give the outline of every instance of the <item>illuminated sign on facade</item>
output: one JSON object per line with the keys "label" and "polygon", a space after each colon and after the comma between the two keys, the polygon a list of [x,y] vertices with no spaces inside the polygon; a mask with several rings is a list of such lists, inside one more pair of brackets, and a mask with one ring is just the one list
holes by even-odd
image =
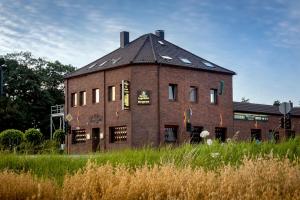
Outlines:
{"label": "illuminated sign on facade", "polygon": [[130,108],[130,82],[126,80],[122,80],[122,110],[129,110]]}
{"label": "illuminated sign on facade", "polygon": [[143,91],[138,91],[138,94],[137,99],[138,105],[149,105],[150,103],[150,92],[145,90],[141,90]]}
{"label": "illuminated sign on facade", "polygon": [[258,121],[268,121],[268,116],[266,115],[255,114],[245,113],[234,113],[234,119],[237,120],[242,120],[255,121],[253,120]]}

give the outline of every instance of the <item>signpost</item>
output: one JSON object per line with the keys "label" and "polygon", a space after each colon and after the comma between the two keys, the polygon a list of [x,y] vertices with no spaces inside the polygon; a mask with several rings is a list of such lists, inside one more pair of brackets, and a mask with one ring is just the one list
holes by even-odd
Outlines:
{"label": "signpost", "polygon": [[286,135],[286,116],[292,109],[292,104],[289,102],[284,102],[280,104],[279,108],[280,114],[281,112],[284,116],[284,119],[283,124],[284,126],[283,125],[284,130],[284,134]]}
{"label": "signpost", "polygon": [[280,112],[285,115],[291,111],[292,110],[292,106],[291,103],[287,102],[284,102],[280,104],[279,109]]}

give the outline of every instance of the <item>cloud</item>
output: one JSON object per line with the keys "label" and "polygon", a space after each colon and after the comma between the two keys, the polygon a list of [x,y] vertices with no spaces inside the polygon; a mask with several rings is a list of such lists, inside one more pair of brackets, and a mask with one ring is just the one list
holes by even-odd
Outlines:
{"label": "cloud", "polygon": [[[76,4],[59,1],[54,2],[54,5],[47,5],[42,2],[34,1],[24,5],[20,1],[15,1],[8,5],[4,2],[0,7],[1,14],[0,19],[0,54],[9,53],[13,51],[30,51],[35,55],[52,59],[57,59],[65,63],[70,63],[78,67],[80,67],[119,47],[118,46],[118,33],[123,30],[131,26],[129,22],[124,19],[120,19],[105,15],[98,8],[89,6],[88,12],[83,12],[83,6]],[[48,13],[47,6],[57,6],[50,9],[59,11],[56,13]],[[80,18],[68,19],[75,13],[81,13]]]}

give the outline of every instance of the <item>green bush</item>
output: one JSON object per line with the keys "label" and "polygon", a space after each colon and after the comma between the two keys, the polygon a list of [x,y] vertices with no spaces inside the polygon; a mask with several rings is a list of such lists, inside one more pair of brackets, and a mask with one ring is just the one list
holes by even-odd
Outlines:
{"label": "green bush", "polygon": [[42,134],[39,130],[34,128],[31,128],[25,131],[25,135],[26,141],[34,145],[38,145],[41,144],[43,135]]}
{"label": "green bush", "polygon": [[61,153],[59,149],[59,145],[60,145],[57,141],[53,140],[46,140],[42,143],[41,148],[42,149],[38,152],[41,154],[54,154]]}
{"label": "green bush", "polygon": [[53,137],[54,137],[54,141],[55,140],[61,144],[63,144],[65,140],[65,132],[61,129],[59,129],[55,131]]}
{"label": "green bush", "polygon": [[0,134],[0,143],[2,147],[2,148],[6,149],[10,149],[10,150],[14,147],[18,146],[23,140],[24,142],[24,133],[19,130],[13,129],[9,129],[2,131]]}

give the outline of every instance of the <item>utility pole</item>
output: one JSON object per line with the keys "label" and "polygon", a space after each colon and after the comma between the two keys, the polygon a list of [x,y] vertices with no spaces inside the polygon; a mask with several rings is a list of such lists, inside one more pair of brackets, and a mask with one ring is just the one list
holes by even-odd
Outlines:
{"label": "utility pole", "polygon": [[0,66],[0,97],[3,96],[4,96],[4,89],[3,91],[4,83],[4,77],[3,72],[6,67],[6,66],[7,65],[3,64],[1,65]]}

